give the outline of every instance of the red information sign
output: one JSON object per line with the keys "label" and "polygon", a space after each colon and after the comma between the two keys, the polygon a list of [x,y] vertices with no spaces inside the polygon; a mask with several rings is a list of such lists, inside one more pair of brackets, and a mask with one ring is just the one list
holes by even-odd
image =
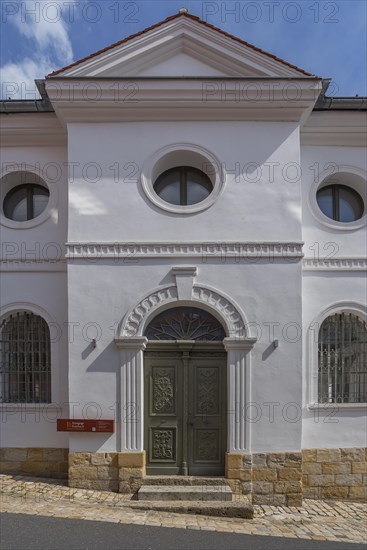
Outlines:
{"label": "red information sign", "polygon": [[57,419],[57,431],[70,432],[95,432],[102,433],[100,432],[114,433],[114,420],[96,420],[74,419]]}

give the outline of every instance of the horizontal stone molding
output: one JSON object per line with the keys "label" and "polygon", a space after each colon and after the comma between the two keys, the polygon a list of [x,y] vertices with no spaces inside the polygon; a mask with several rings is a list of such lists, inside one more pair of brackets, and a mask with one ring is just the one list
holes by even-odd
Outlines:
{"label": "horizontal stone molding", "polygon": [[233,338],[225,338],[223,341],[224,346],[227,352],[228,351],[232,350],[235,351],[248,351],[252,349],[256,343],[257,339],[255,338],[245,338],[245,337],[241,339]]}
{"label": "horizontal stone molding", "polygon": [[[39,146],[63,146],[67,147],[67,132],[66,128],[62,126],[55,113],[51,112],[32,112],[24,113],[18,115],[2,116],[2,129],[0,141],[1,145],[6,147]],[[16,102],[11,105],[16,109]]]}
{"label": "horizontal stone molding", "polygon": [[310,403],[306,406],[307,410],[331,411],[338,413],[340,412],[354,410],[367,411],[367,403]]}
{"label": "horizontal stone molding", "polygon": [[57,261],[51,260],[38,261],[36,260],[18,260],[14,259],[8,260],[0,260],[0,267],[3,272],[20,272],[18,271],[27,272],[42,272],[46,271],[57,272],[67,272],[67,263],[65,259]]}
{"label": "horizontal stone molding", "polygon": [[306,271],[367,271],[367,258],[333,258],[319,259],[303,258],[303,270]]}
{"label": "horizontal stone molding", "polygon": [[116,346],[122,349],[128,350],[139,351],[143,350],[145,349],[148,342],[148,340],[146,337],[142,337],[136,336],[138,337],[134,337],[128,338],[129,337],[121,338],[116,338],[115,341]]}
{"label": "horizontal stone molding", "polygon": [[256,261],[293,260],[301,259],[303,255],[302,250],[303,242],[221,242],[207,241],[209,242],[173,243],[166,242],[154,243],[141,243],[137,242],[123,243],[108,243],[86,242],[80,243],[70,242],[66,244],[68,251],[66,257],[69,261],[84,259],[88,260],[111,259],[127,263],[131,263],[140,258],[178,258],[182,257],[201,258],[204,264],[212,258],[217,258],[223,261],[227,259],[239,262],[247,259],[252,262]]}
{"label": "horizontal stone molding", "polygon": [[366,113],[361,110],[357,111],[343,110],[326,111],[314,110],[301,130],[300,136],[301,146],[327,146],[345,146],[346,142],[350,146],[366,147],[367,143],[366,130]]}
{"label": "horizontal stone molding", "polygon": [[19,413],[30,412],[36,412],[40,413],[45,414],[52,411],[54,413],[63,413],[63,407],[59,405],[51,403],[8,403],[0,402],[0,411],[10,411]]}
{"label": "horizontal stone molding", "polygon": [[[84,86],[86,82],[83,78],[73,77],[73,93],[70,94],[70,77],[54,76],[46,81],[46,89],[52,104],[60,120],[66,123],[94,121],[98,122],[184,120],[254,120],[279,121],[279,111],[283,121],[299,121],[308,110],[312,108],[321,90],[321,79],[314,77],[292,78],[292,85],[297,87],[297,96],[290,101],[288,92],[289,82],[288,78],[271,78],[272,87],[269,91],[269,77],[233,78],[229,81],[225,78],[187,77],[183,87],[181,78],[153,78],[135,77],[128,80],[134,93],[133,100],[119,100],[116,110],[116,87],[113,82],[121,82],[120,78],[99,78],[88,77],[88,84],[98,86],[98,110],[94,101],[89,101],[85,96]],[[217,93],[207,94],[209,82],[211,92],[213,83]],[[225,102],[221,88],[226,85]]]}

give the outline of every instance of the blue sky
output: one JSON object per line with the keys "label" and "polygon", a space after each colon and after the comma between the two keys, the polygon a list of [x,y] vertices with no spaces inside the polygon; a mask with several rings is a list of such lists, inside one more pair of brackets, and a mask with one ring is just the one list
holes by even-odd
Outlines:
{"label": "blue sky", "polygon": [[317,1],[249,0],[240,1],[162,0],[37,0],[15,1],[1,0],[1,18],[2,24],[1,43],[2,97],[34,99],[35,93],[33,79],[44,77],[47,73],[70,63],[178,12],[180,7],[187,7],[191,13],[227,31],[316,75],[334,79],[327,95],[338,96],[367,95],[366,58],[366,14],[367,2],[360,0]]}

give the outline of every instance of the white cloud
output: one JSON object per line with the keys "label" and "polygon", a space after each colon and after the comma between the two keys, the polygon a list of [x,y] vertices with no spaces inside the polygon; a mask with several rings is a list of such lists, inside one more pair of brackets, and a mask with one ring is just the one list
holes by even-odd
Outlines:
{"label": "white cloud", "polygon": [[38,57],[36,61],[29,57],[18,63],[7,63],[1,67],[1,97],[4,99],[26,99],[33,100],[39,98],[39,94],[34,81],[37,78],[42,78],[53,70],[53,66],[49,59],[42,57]]}
{"label": "white cloud", "polygon": [[[21,8],[17,13],[13,21],[21,34],[30,39],[35,41],[41,51],[45,51],[50,48],[54,51],[58,58],[68,63],[72,62],[73,56],[71,43],[68,34],[66,24],[62,18],[63,8],[62,2],[43,0],[39,1],[31,0],[27,0],[21,3]],[[26,10],[33,13],[27,17]]]}
{"label": "white cloud", "polygon": [[3,98],[20,99],[32,99],[39,97],[34,84],[34,79],[43,77],[54,69],[67,65],[73,61],[73,52],[66,22],[61,17],[65,8],[61,0],[52,1],[44,0],[27,0],[20,3],[18,12],[8,19],[8,25],[14,24],[20,33],[30,41],[32,54],[22,61],[15,63],[9,62],[1,67],[1,94]]}

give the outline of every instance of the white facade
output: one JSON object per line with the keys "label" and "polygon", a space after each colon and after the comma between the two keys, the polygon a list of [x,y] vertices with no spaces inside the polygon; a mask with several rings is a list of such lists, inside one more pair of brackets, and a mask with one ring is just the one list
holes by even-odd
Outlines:
{"label": "white facade", "polygon": [[[46,79],[46,92],[55,112],[14,112],[2,115],[2,202],[10,187],[7,174],[21,170],[38,173],[51,193],[47,209],[36,219],[18,223],[1,214],[2,262],[2,319],[17,311],[33,311],[48,322],[51,334],[51,404],[2,403],[2,447],[61,447],[77,452],[143,451],[144,443],[144,332],[148,323],[161,311],[174,305],[192,305],[213,313],[226,330],[228,396],[227,451],[262,452],[299,451],[303,448],[366,446],[366,403],[321,404],[317,406],[317,328],[328,315],[346,310],[366,320],[366,193],[365,110],[314,109],[323,85],[322,80],[241,43],[184,14]],[[210,197],[198,205],[177,207],[162,202],[153,190],[154,181],[165,169],[187,164],[207,171],[214,187]],[[330,174],[356,189],[365,202],[363,217],[349,224],[328,220],[317,207],[316,190]],[[91,418],[116,419],[114,434],[70,434],[57,432],[55,418]]]}

